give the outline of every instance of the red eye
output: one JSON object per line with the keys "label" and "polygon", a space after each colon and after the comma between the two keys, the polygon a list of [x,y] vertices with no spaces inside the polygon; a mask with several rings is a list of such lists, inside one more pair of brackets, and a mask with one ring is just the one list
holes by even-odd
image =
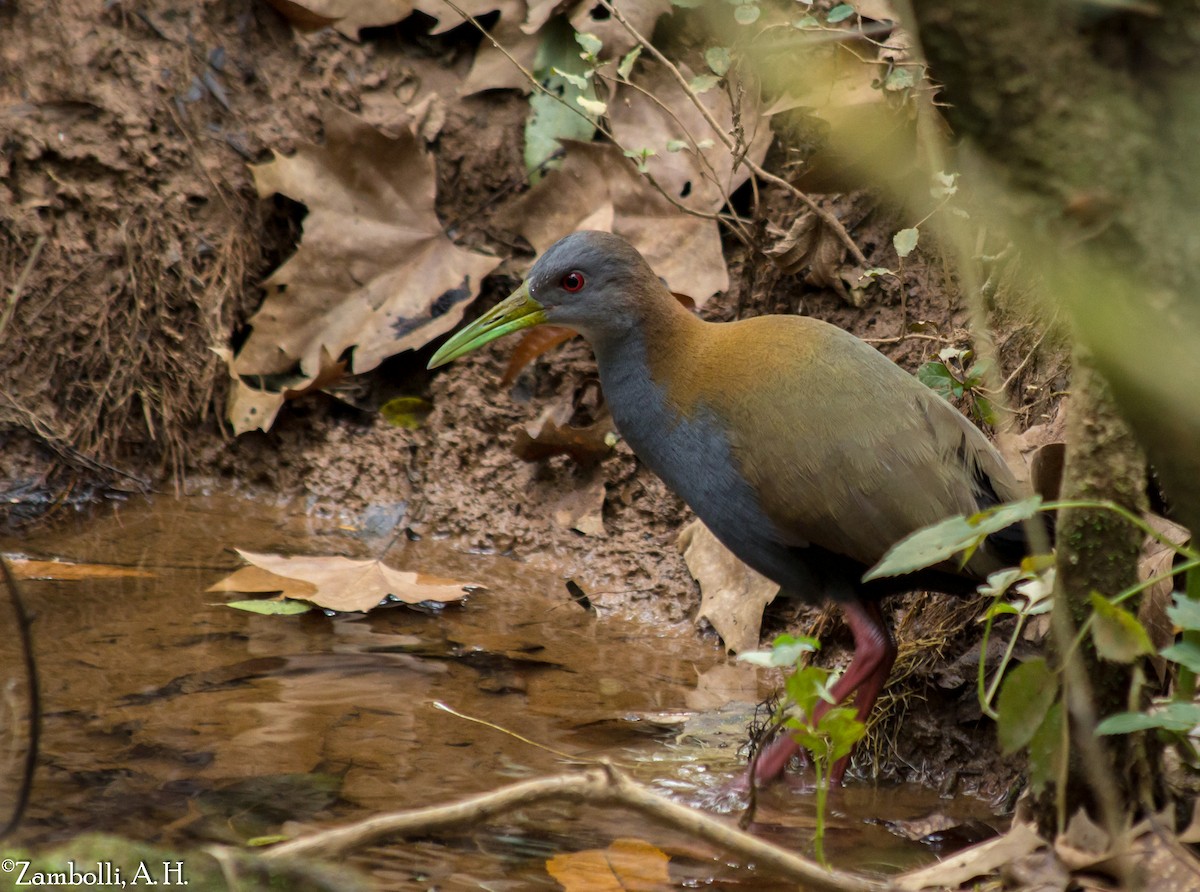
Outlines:
{"label": "red eye", "polygon": [[573,271],[565,274],[561,281],[561,287],[566,291],[572,293],[580,291],[585,286],[585,280],[583,274],[577,271]]}

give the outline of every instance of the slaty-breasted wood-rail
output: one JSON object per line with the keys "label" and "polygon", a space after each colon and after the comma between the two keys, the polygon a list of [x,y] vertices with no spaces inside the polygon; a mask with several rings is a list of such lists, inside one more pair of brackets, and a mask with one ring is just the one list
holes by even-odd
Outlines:
{"label": "slaty-breasted wood-rail", "polygon": [[[854,696],[858,716],[865,719],[888,676],[897,650],[878,604],[885,594],[923,589],[966,594],[992,570],[1015,562],[1025,551],[1024,532],[1017,526],[991,537],[962,568],[952,563],[903,577],[862,582],[862,575],[904,536],[954,514],[969,514],[1021,495],[1016,480],[995,448],[959,411],[866,343],[834,326],[810,317],[772,315],[726,323],[705,322],[679,304],[634,248],[615,234],[580,231],[557,242],[535,264],[514,294],[449,340],[432,358],[430,368],[445,363],[505,334],[546,322],[577,329],[594,348],[603,390],[617,428],[638,457],[667,483],[734,554],[789,592],[814,602],[829,598],[841,605],[854,639],[854,657],[831,692],[839,703]],[[786,738],[766,749],[757,762],[760,781],[779,775],[798,748]],[[845,760],[833,770],[840,781]]]}

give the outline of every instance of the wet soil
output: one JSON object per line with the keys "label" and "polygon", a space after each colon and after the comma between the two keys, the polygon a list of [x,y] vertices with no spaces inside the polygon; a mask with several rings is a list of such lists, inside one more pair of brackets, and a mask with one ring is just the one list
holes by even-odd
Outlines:
{"label": "wet soil", "polygon": [[[318,521],[299,504],[213,496],[123,503],[56,532],[0,543],[9,556],[64,562],[26,575],[20,587],[32,610],[43,693],[44,734],[30,810],[16,842],[42,846],[94,828],[184,848],[209,840],[234,843],[392,810],[436,804],[604,757],[677,800],[705,806],[739,771],[744,718],[771,681],[747,666],[729,664],[718,647],[691,634],[593,614],[572,600],[551,565],[478,554],[446,542],[398,542],[366,518]],[[755,888],[774,888],[770,877],[626,814],[559,806],[530,809],[448,838],[368,849],[353,859],[391,890],[506,877],[553,889],[542,862],[553,854],[607,845],[618,836],[646,838],[672,855],[673,879],[736,889],[755,876]],[[386,557],[395,566],[488,584],[462,604],[436,609],[393,607],[362,615],[267,617],[231,610],[205,588],[242,563],[230,548],[273,552]],[[830,858],[860,871],[888,873],[932,859],[943,837],[912,841],[931,814],[933,825],[1002,826],[986,802],[966,796],[950,802],[918,785],[852,783],[831,797]],[[755,831],[800,851],[810,851],[814,816],[804,774],[765,792]],[[16,665],[15,635],[0,636],[4,665]],[[437,708],[438,702],[488,723],[476,724]],[[713,722],[717,707],[737,718]]]}

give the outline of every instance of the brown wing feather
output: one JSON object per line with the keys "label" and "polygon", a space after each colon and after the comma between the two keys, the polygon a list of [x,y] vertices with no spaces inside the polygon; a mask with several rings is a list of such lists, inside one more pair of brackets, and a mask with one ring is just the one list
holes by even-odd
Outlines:
{"label": "brown wing feather", "polygon": [[[1001,457],[981,433],[953,407],[870,346],[838,328],[807,317],[778,317],[707,327],[704,349],[690,351],[686,380],[707,382],[704,400],[716,414],[729,419],[734,452],[748,481],[761,494],[764,510],[791,545],[814,544],[872,565],[894,542],[917,529],[954,514],[975,512],[980,506],[977,475],[982,473],[1002,499],[1019,497],[1019,487]],[[700,398],[685,391],[679,395],[686,401]]]}

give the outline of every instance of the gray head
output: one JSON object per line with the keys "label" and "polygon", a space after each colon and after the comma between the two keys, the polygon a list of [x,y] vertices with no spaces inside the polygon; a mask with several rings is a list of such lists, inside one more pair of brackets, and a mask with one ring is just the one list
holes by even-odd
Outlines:
{"label": "gray head", "polygon": [[636,321],[638,305],[648,289],[664,290],[642,255],[620,236],[600,231],[582,231],[568,235],[551,246],[535,263],[526,279],[531,297],[545,308],[546,321],[575,328],[591,340],[616,333]]}
{"label": "gray head", "polygon": [[567,236],[550,247],[534,265],[525,281],[513,294],[443,344],[429,363],[431,368],[453,360],[501,336],[542,323],[560,324],[577,330],[596,347],[617,343],[636,331],[648,308],[657,300],[673,301],[644,259],[630,244],[618,236],[600,231],[582,231]]}

